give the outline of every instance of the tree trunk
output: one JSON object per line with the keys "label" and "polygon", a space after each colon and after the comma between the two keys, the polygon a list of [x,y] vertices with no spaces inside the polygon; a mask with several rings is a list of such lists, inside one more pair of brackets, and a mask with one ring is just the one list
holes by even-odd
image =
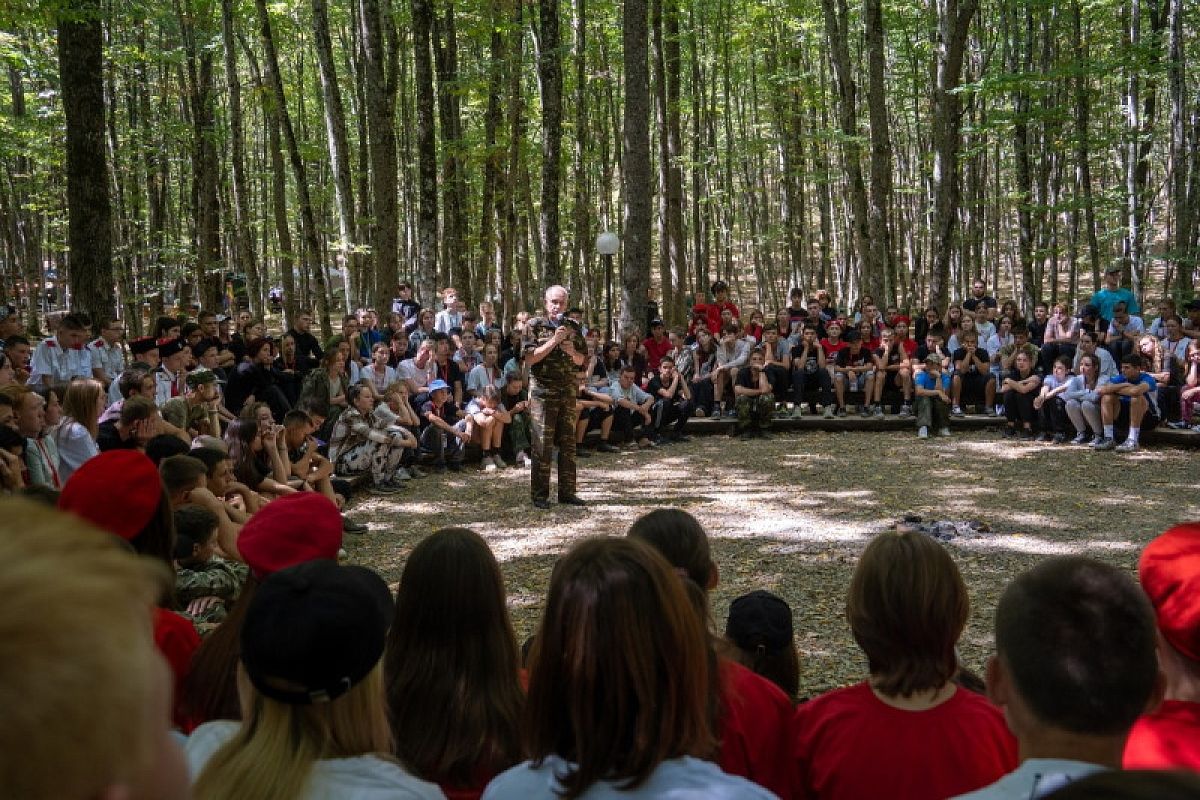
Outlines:
{"label": "tree trunk", "polygon": [[1193,294],[1197,252],[1194,248],[1194,231],[1196,218],[1195,197],[1189,194],[1191,158],[1190,152],[1200,144],[1189,139],[1187,93],[1185,74],[1185,0],[1169,0],[1168,39],[1168,76],[1171,100],[1169,167],[1168,171],[1171,176],[1170,196],[1175,215],[1173,243],[1174,262],[1177,266],[1177,291],[1180,296],[1189,297]]}
{"label": "tree trunk", "polygon": [[934,151],[933,191],[932,260],[929,293],[929,304],[939,309],[945,308],[950,298],[950,263],[954,250],[959,201],[959,173],[957,161],[960,142],[961,106],[956,90],[959,84],[967,36],[971,20],[979,6],[976,0],[937,0],[937,33],[931,138]]}
{"label": "tree trunk", "polygon": [[[40,256],[41,231],[37,216],[28,206],[29,185],[32,181],[32,164],[25,151],[16,154],[12,178],[12,192],[11,225],[13,251],[18,260],[23,283],[24,315],[27,326],[36,326],[39,312]],[[13,118],[21,120],[27,116],[23,81],[21,73],[16,66],[9,64],[8,71]]]}
{"label": "tree trunk", "polygon": [[870,190],[867,214],[872,267],[875,272],[875,289],[871,291],[877,303],[884,304],[895,303],[898,294],[893,279],[894,273],[892,236],[889,221],[891,202],[893,157],[886,100],[885,73],[884,31],[881,0],[864,0],[864,22],[868,55],[868,92],[867,97],[870,125],[871,156],[870,173]]}
{"label": "tree trunk", "polygon": [[105,133],[105,110],[103,92],[103,36],[99,9],[93,2],[74,3],[69,14],[58,19],[58,54],[63,107],[66,121],[66,163],[68,222],[68,242],[70,249],[69,280],[72,310],[89,313],[94,326],[115,310],[111,239],[111,214],[104,141]]}
{"label": "tree trunk", "polygon": [[862,171],[860,138],[857,125],[856,86],[850,61],[847,23],[848,11],[845,0],[830,0],[822,0],[822,5],[836,92],[839,125],[842,136],[841,147],[844,171],[847,179],[855,247],[861,264],[860,285],[862,293],[871,295],[878,302],[882,296],[882,265],[874,260],[868,216],[866,190]]}
{"label": "tree trunk", "polygon": [[560,249],[560,201],[562,114],[562,71],[560,45],[559,0],[538,0],[539,22],[539,48],[537,61],[541,103],[542,140],[541,201],[539,224],[542,258],[542,279],[547,286],[563,282]]}
{"label": "tree trunk", "polygon": [[438,274],[438,247],[437,155],[435,138],[433,70],[431,55],[431,34],[433,15],[431,0],[411,0],[416,106],[416,139],[418,166],[419,202],[417,237],[418,241],[416,281],[419,301],[431,307],[436,302]]}
{"label": "tree trunk", "polygon": [[357,228],[350,156],[342,95],[338,82],[329,29],[327,0],[311,0],[315,47],[318,61],[323,99],[327,146],[333,178],[334,197],[338,216],[340,264],[345,288],[345,310],[350,312],[355,297],[365,295],[358,282],[365,280],[362,259],[357,247]]}
{"label": "tree trunk", "polygon": [[622,264],[622,305],[620,319],[622,329],[643,328],[650,274],[653,179],[651,167],[649,134],[650,104],[649,77],[647,62],[648,52],[647,8],[645,0],[626,0],[623,7],[622,33],[624,50],[625,92],[623,138],[623,160],[625,189],[624,212],[624,250]]}
{"label": "tree trunk", "polygon": [[237,69],[237,57],[232,0],[222,0],[221,7],[225,74],[228,93],[230,151],[233,204],[232,212],[234,249],[241,267],[245,270],[247,277],[247,290],[250,312],[255,318],[263,314],[263,284],[250,235],[249,188],[245,173],[245,142],[241,98],[241,85]]}
{"label": "tree trunk", "polygon": [[363,42],[366,110],[370,144],[372,213],[371,238],[374,266],[373,306],[381,312],[388,310],[398,281],[398,244],[397,161],[394,122],[394,113],[398,65],[395,44],[396,37],[389,0],[359,0],[360,35]]}
{"label": "tree trunk", "polygon": [[[298,140],[289,114],[275,45],[265,0],[255,0],[260,29],[260,38],[263,45],[266,59],[266,77],[275,100],[272,110],[281,127],[288,153],[301,213],[305,256],[304,260],[312,266],[315,277],[315,287],[317,312],[324,337],[332,334],[329,311],[329,296],[326,284],[326,270],[307,180],[307,171],[299,149]],[[285,326],[291,326],[295,305],[287,305],[286,310]]]}

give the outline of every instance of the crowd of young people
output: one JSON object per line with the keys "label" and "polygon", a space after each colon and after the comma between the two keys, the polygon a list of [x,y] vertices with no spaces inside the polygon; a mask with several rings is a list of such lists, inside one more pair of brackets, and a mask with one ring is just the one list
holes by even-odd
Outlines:
{"label": "crowd of young people", "polygon": [[[951,798],[1194,797],[1200,780],[1200,525],[1177,525],[1152,541],[1141,554],[1137,581],[1121,570],[1082,556],[1051,557],[1010,581],[994,614],[995,651],[981,680],[958,660],[971,600],[951,550],[921,531],[879,533],[861,554],[845,597],[846,620],[868,666],[860,682],[810,698],[797,697],[802,670],[787,602],[761,589],[734,600],[722,636],[712,623],[708,595],[721,581],[704,527],[684,510],[661,508],[641,515],[624,536],[587,538],[574,544],[555,564],[537,632],[521,646],[513,634],[504,579],[487,542],[469,529],[447,528],[430,533],[408,556],[395,595],[373,570],[339,563],[342,521],[335,504],[318,492],[294,493],[267,503],[226,540],[206,477],[222,452],[209,448],[207,457],[179,453],[154,463],[131,450],[101,454],[70,477],[54,511],[32,499],[0,499],[0,515],[23,522],[0,537],[0,738],[0,795],[31,800],[106,797],[172,799],[597,798]],[[179,612],[207,590],[225,612],[201,639]]]}
{"label": "crowd of young people", "polygon": [[[223,438],[232,454],[236,479],[261,496],[316,489],[343,505],[350,486],[333,478],[368,474],[370,491],[389,495],[428,471],[461,471],[468,446],[479,449],[481,470],[530,466],[527,312],[505,326],[487,301],[470,311],[452,287],[442,291],[439,310],[423,308],[404,283],[385,321],[370,308],[342,318],[338,332],[322,345],[312,330],[313,315],[301,309],[283,336],[270,337],[263,322],[242,311],[232,318],[209,311],[155,320],[152,335],[125,342],[125,324],[116,317],[100,320],[98,337],[90,340],[91,320],[71,312],[54,320],[51,335],[32,341],[15,308],[4,306],[0,320],[0,439],[0,483],[8,490],[34,485],[57,491],[82,463],[107,449],[142,448],[155,436]],[[745,319],[721,280],[695,302],[688,326],[670,330],[659,319],[609,340],[575,308],[569,312],[585,334],[587,356],[578,373],[577,456],[634,447],[646,449],[683,440],[692,417],[733,417],[735,436],[765,436],[773,419],[818,413],[833,419],[853,406],[864,417],[913,417],[918,437],[950,434],[950,420],[970,409],[1005,419],[1005,437],[1129,452],[1138,449],[1141,432],[1161,424],[1200,432],[1194,413],[1200,397],[1200,298],[1186,303],[1182,317],[1166,298],[1147,324],[1117,265],[1105,272],[1105,287],[1074,312],[1064,304],[1036,304],[1025,318],[1012,300],[999,304],[978,280],[964,302],[914,315],[862,298],[853,314],[838,310],[827,293],[794,291],[771,319],[752,309]]]}

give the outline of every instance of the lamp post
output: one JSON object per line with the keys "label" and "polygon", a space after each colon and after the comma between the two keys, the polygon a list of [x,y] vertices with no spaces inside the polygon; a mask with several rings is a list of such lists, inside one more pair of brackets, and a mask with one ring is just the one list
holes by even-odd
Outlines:
{"label": "lamp post", "polygon": [[619,238],[617,234],[609,231],[599,233],[596,239],[596,249],[604,259],[606,275],[606,329],[610,342],[613,337],[612,302],[612,281],[613,257],[619,250]]}

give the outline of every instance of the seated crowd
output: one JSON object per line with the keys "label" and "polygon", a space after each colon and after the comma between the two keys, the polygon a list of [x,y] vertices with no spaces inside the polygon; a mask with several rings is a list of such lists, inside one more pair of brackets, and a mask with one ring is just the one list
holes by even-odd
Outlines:
{"label": "seated crowd", "polygon": [[970,596],[951,551],[919,531],[880,533],[865,547],[845,595],[845,618],[865,662],[861,681],[812,697],[798,697],[802,671],[789,604],[772,592],[757,590],[733,600],[722,635],[712,623],[709,596],[722,577],[703,526],[684,510],[660,508],[637,517],[624,536],[584,538],[562,555],[552,572],[540,624],[522,647],[514,635],[503,574],[486,541],[468,528],[444,528],[428,535],[408,555],[394,596],[382,578],[366,567],[340,564],[342,521],[335,503],[319,491],[286,493],[255,510],[232,511],[217,495],[251,492],[231,479],[229,454],[209,445],[154,462],[128,448],[103,453],[73,472],[53,509],[32,499],[0,499],[0,516],[22,522],[0,537],[0,738],[0,796],[38,800],[104,797],[292,800],[326,798],[794,798],[936,800],[947,798],[1195,798],[1200,778],[1200,524],[1173,527],[1144,548],[1136,581],[1125,571],[1082,556],[1049,557],[1008,583],[994,615],[995,651],[981,680],[960,662],[957,647],[970,614]]}
{"label": "seated crowd", "polygon": [[[423,309],[403,283],[385,325],[370,308],[343,318],[339,333],[321,345],[312,330],[313,315],[302,309],[278,340],[245,311],[234,319],[202,309],[194,318],[160,317],[151,335],[124,343],[125,325],[117,317],[101,320],[98,337],[90,341],[91,320],[71,312],[56,320],[53,334],[33,344],[13,307],[0,306],[0,485],[58,490],[85,461],[109,449],[142,449],[157,436],[174,437],[189,446],[201,436],[225,441],[236,481],[263,498],[312,489],[343,505],[352,487],[342,478],[369,475],[371,492],[389,495],[428,471],[461,471],[468,445],[478,449],[482,470],[529,466],[531,424],[528,400],[528,312],[519,312],[507,330],[487,301],[473,313],[450,287],[442,291],[441,310]],[[949,421],[971,407],[1006,420],[1005,437],[1136,451],[1141,433],[1163,423],[1200,432],[1194,413],[1200,397],[1200,298],[1189,302],[1183,319],[1168,298],[1152,322],[1144,324],[1134,294],[1119,286],[1120,265],[1106,272],[1106,286],[1073,315],[1064,304],[1037,304],[1026,320],[1012,300],[999,304],[978,280],[966,301],[914,317],[864,296],[853,314],[840,313],[824,290],[808,298],[797,288],[769,324],[756,309],[745,320],[721,280],[695,302],[688,327],[668,331],[661,319],[649,320],[649,336],[631,330],[608,342],[577,308],[569,311],[585,334],[587,357],[578,374],[577,455],[684,441],[691,417],[733,417],[732,435],[763,436],[775,418],[817,413],[833,419],[854,405],[864,417],[914,416],[919,437],[950,434]]]}

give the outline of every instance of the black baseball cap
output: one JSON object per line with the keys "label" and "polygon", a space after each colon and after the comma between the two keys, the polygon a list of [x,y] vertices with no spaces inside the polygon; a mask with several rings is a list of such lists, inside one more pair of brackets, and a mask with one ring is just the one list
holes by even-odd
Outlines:
{"label": "black baseball cap", "polygon": [[369,675],[382,658],[387,631],[393,615],[393,601],[386,583],[372,570],[358,566],[341,566],[330,560],[312,560],[273,573],[260,585],[251,601],[241,632],[241,661],[251,682],[262,695],[286,704],[305,705],[333,701]]}
{"label": "black baseball cap", "polygon": [[742,650],[754,650],[761,646],[769,652],[777,652],[791,646],[793,638],[792,610],[786,602],[773,593],[763,590],[756,590],[735,599],[730,607],[726,628],[726,636]]}

